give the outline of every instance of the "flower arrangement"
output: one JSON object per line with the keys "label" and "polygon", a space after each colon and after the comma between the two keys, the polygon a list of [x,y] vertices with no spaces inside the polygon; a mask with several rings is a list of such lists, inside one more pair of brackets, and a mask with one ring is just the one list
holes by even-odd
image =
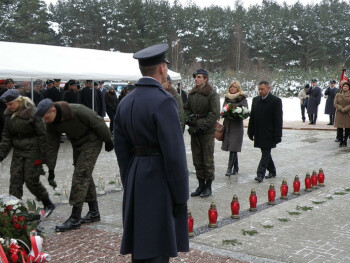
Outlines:
{"label": "flower arrangement", "polygon": [[224,105],[220,114],[221,114],[221,117],[231,119],[245,119],[250,116],[250,111],[247,107],[243,106],[236,106],[231,103],[228,103]]}
{"label": "flower arrangement", "polygon": [[36,159],[34,162],[34,167],[36,167],[39,174],[40,175],[45,175],[45,172],[43,168],[43,163],[41,159]]}
{"label": "flower arrangement", "polygon": [[[34,245],[36,248],[37,256],[44,253],[39,253],[36,246],[41,245],[42,241],[41,237],[35,238],[38,232],[41,233],[37,230],[40,219],[40,214],[35,202],[28,200],[25,207],[22,201],[11,195],[4,195],[0,197],[0,256],[1,262],[10,262],[14,263],[21,262],[38,262],[30,259],[30,254],[35,252],[31,251]],[[45,257],[49,260],[50,256],[45,254]],[[46,262],[45,260],[39,262]]]}

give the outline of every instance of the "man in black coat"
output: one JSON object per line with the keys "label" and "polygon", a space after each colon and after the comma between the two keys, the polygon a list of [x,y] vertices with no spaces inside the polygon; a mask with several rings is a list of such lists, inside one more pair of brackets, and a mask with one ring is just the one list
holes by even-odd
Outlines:
{"label": "man in black coat", "polygon": [[271,154],[271,149],[276,147],[276,144],[281,143],[283,119],[282,104],[281,99],[275,96],[270,93],[270,84],[266,81],[261,81],[258,86],[259,96],[253,98],[251,113],[248,126],[248,135],[250,139],[254,141],[254,147],[261,149],[262,156],[257,171],[257,177],[254,179],[259,182],[262,182],[265,176],[266,170],[270,171],[266,178],[276,177],[276,169]]}
{"label": "man in black coat", "polygon": [[124,187],[123,208],[123,235],[120,254],[132,254],[132,262],[143,263],[158,263],[169,262],[169,257],[176,257],[179,252],[187,252],[189,248],[187,216],[187,208],[186,203],[189,197],[189,183],[185,147],[177,109],[177,104],[173,96],[164,90],[161,83],[167,82],[168,61],[164,54],[170,47],[166,44],[158,44],[135,53],[133,57],[139,60],[140,70],[143,76],[136,84],[136,88],[126,96],[118,105],[115,118],[114,129],[115,149],[119,165],[122,183]]}
{"label": "man in black coat", "polygon": [[307,111],[310,117],[310,123],[308,124],[315,125],[316,125],[317,116],[318,112],[318,107],[321,101],[322,94],[321,90],[317,85],[317,81],[316,79],[312,79],[311,81],[311,85],[306,93],[308,96],[309,94],[307,109]]}
{"label": "man in black coat", "polygon": [[[99,114],[99,110],[98,95],[95,89],[93,91],[93,87],[92,80],[86,80],[86,86],[81,90],[80,97],[80,103],[91,109],[92,109],[98,114]],[[94,103],[92,103],[92,97],[94,94]]]}
{"label": "man in black coat", "polygon": [[60,87],[60,83],[61,79],[54,79],[54,85],[50,88],[47,89],[44,94],[44,97],[47,98],[51,99],[54,102],[61,101],[63,100],[64,92],[63,88]]}

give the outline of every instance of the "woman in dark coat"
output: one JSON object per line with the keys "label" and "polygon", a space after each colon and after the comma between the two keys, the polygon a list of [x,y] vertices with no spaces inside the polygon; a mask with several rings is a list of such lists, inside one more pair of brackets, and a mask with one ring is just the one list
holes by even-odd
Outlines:
{"label": "woman in dark coat", "polygon": [[327,88],[324,94],[327,96],[328,96],[326,101],[325,110],[325,114],[328,114],[329,116],[329,123],[326,125],[333,125],[334,123],[335,108],[334,107],[334,99],[338,89],[335,86],[336,82],[337,81],[333,80],[331,81],[330,82],[330,87]]}
{"label": "woman in dark coat", "polygon": [[[334,100],[334,106],[336,110],[335,119],[334,125],[337,129],[338,138],[340,142],[339,147],[346,147],[347,145],[347,140],[350,134],[350,114],[349,116],[350,110],[350,82],[345,82],[342,87],[342,91],[341,93],[337,93]],[[344,131],[345,129],[345,133],[344,135]]]}
{"label": "woman in dark coat", "polygon": [[[238,173],[238,157],[237,152],[241,152],[244,131],[243,124],[243,119],[239,118],[232,119],[230,118],[225,118],[224,123],[225,131],[221,149],[225,151],[230,151],[227,171],[225,175],[230,177],[232,175]],[[248,108],[247,97],[243,92],[240,83],[237,81],[233,81],[229,87],[228,91],[225,95],[225,99],[224,104],[230,103],[235,106],[245,107]]]}
{"label": "woman in dark coat", "polygon": [[115,113],[117,108],[118,102],[117,96],[113,86],[110,86],[108,92],[105,93],[105,101],[106,111],[108,116],[110,120],[110,124],[109,128],[112,134],[113,132],[113,126]]}
{"label": "woman in dark coat", "polygon": [[[67,86],[67,90],[64,95],[64,101],[68,102],[69,103],[74,103],[78,104],[79,102],[79,93],[77,90],[77,82],[74,80],[69,80],[66,84]],[[65,88],[66,90],[66,87]]]}

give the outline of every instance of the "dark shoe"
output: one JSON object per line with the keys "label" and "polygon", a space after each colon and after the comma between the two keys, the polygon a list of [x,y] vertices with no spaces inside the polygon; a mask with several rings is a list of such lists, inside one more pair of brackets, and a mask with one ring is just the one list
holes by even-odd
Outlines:
{"label": "dark shoe", "polygon": [[88,203],[89,207],[89,210],[85,217],[81,218],[81,222],[82,224],[87,223],[97,222],[100,221],[100,215],[98,207],[98,203],[97,201],[93,201]]}
{"label": "dark shoe", "polygon": [[254,178],[256,179],[253,180],[255,180],[259,183],[263,182],[263,178],[258,176]]}
{"label": "dark shoe", "polygon": [[276,177],[276,174],[275,174],[268,172],[270,173],[266,176],[264,177],[268,179],[271,178]]}
{"label": "dark shoe", "polygon": [[208,196],[212,195],[211,185],[212,181],[207,181],[206,183],[203,191],[200,195],[200,197],[210,197]]}
{"label": "dark shoe", "polygon": [[339,145],[339,147],[342,147],[343,146],[343,142],[340,142]]}
{"label": "dark shoe", "polygon": [[309,122],[309,125],[314,125],[316,123],[312,122]]}
{"label": "dark shoe", "polygon": [[200,196],[203,191],[204,191],[205,182],[206,181],[202,179],[198,179],[199,183],[199,185],[197,189],[193,192],[192,191],[191,196]]}
{"label": "dark shoe", "polygon": [[333,125],[333,123],[329,122],[331,123],[326,124],[329,125]]}
{"label": "dark shoe", "polygon": [[56,232],[63,232],[79,228],[81,225],[81,213],[82,209],[73,206],[72,213],[70,217],[62,224],[56,226],[56,229],[55,227]]}
{"label": "dark shoe", "polygon": [[228,168],[225,175],[226,176],[230,177],[233,173],[232,172],[232,167],[230,168],[229,166]]}
{"label": "dark shoe", "polygon": [[230,177],[233,173],[232,174],[232,170],[234,163],[234,159],[235,157],[234,152],[232,152],[230,151],[228,166],[227,171],[225,175],[226,176]]}
{"label": "dark shoe", "polygon": [[335,139],[335,142],[339,142],[339,139]]}
{"label": "dark shoe", "polygon": [[45,219],[49,217],[55,209],[55,205],[52,203],[44,207],[44,209],[41,213],[41,219]]}
{"label": "dark shoe", "polygon": [[344,141],[343,143],[343,147],[347,147],[347,141]]}

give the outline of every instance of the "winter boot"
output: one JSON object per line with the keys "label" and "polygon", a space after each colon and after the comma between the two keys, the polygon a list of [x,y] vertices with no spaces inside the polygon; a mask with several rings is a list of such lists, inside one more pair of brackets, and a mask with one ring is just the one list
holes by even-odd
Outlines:
{"label": "winter boot", "polygon": [[333,125],[333,120],[332,115],[329,115],[329,120],[330,120],[328,124],[326,125]]}
{"label": "winter boot", "polygon": [[205,185],[204,188],[204,189],[200,195],[200,197],[208,197],[213,194],[212,193],[211,186],[212,182],[211,180],[207,180]]}
{"label": "winter boot", "polygon": [[97,199],[96,201],[88,202],[89,208],[89,210],[85,217],[83,217],[81,218],[81,222],[82,224],[87,223],[97,222],[100,221],[100,215],[98,207],[98,204]]}
{"label": "winter boot", "polygon": [[74,206],[73,207],[71,216],[62,224],[56,226],[56,232],[63,232],[75,229],[80,227],[81,225],[81,216],[82,208],[78,208]]}
{"label": "winter boot", "polygon": [[229,159],[227,171],[225,175],[226,176],[230,177],[230,176],[235,173],[232,173],[232,169],[234,164],[234,152],[231,152],[230,150]]}
{"label": "winter boot", "polygon": [[205,180],[201,179],[198,178],[199,185],[197,189],[193,192],[192,191],[191,196],[200,196],[204,189],[205,185]]}
{"label": "winter boot", "polygon": [[238,153],[236,152],[234,152],[234,163],[233,163],[234,165],[233,174],[238,174],[239,169],[238,164]]}
{"label": "winter boot", "polygon": [[305,117],[302,117],[302,122],[305,122]]}
{"label": "winter boot", "polygon": [[49,197],[47,197],[49,196],[45,197],[42,201],[44,205],[44,209],[41,213],[41,219],[45,219],[45,218],[49,217],[55,208],[55,206],[51,201]]}

